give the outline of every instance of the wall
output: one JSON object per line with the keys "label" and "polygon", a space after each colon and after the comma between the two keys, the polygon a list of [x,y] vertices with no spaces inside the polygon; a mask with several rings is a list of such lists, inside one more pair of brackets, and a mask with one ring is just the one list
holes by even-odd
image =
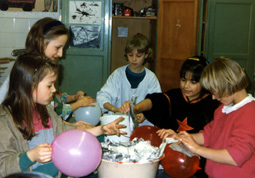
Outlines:
{"label": "wall", "polygon": [[[14,58],[11,55],[12,50],[16,49],[20,49],[24,48],[26,36],[29,31],[31,26],[38,20],[44,17],[50,17],[58,19],[60,18],[60,13],[44,12],[28,12],[18,11],[20,12],[14,11],[0,11],[0,25],[1,23],[0,30],[0,58],[3,57],[10,57]],[[0,73],[0,86],[4,81],[7,76],[8,76],[12,66],[14,62],[10,62],[12,63],[4,64],[0,64],[0,68],[2,67],[6,67],[8,68],[2,72],[4,73]]]}

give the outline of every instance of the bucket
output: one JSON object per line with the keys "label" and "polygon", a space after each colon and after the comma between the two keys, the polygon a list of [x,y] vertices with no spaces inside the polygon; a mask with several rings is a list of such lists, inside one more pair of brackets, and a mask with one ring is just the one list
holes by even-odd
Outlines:
{"label": "bucket", "polygon": [[123,120],[118,124],[122,124],[126,125],[126,128],[121,129],[119,130],[124,131],[128,133],[125,135],[121,135],[120,137],[116,135],[109,135],[105,136],[106,138],[107,139],[108,139],[115,142],[129,142],[130,134],[131,136],[130,124],[128,118],[128,116],[126,115],[110,115],[106,114],[101,117],[100,116],[100,121],[101,125],[105,125],[111,122],[120,117],[123,117]]}
{"label": "bucket", "polygon": [[159,166],[159,161],[164,158],[162,156],[160,159],[156,159],[156,160],[145,163],[138,163],[130,162],[126,163],[122,162],[115,162],[103,159],[102,160],[97,170],[98,174],[98,178],[146,178],[156,178],[157,171]]}

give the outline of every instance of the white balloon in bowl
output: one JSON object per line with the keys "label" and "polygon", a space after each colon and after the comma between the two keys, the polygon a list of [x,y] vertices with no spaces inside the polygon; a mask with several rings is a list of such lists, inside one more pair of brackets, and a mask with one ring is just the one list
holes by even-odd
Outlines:
{"label": "white balloon in bowl", "polygon": [[76,121],[78,121],[82,120],[89,123],[93,125],[97,125],[99,122],[99,118],[100,120],[101,114],[102,114],[101,109],[98,103],[96,102],[91,104],[96,106],[94,107],[90,106],[86,107],[81,107],[74,111],[74,116]]}

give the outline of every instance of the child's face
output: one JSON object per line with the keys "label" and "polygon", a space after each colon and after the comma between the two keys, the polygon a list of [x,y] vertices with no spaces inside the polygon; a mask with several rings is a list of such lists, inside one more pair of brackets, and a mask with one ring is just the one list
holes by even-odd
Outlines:
{"label": "child's face", "polygon": [[37,89],[34,89],[33,94],[33,100],[34,102],[39,104],[46,105],[50,103],[53,94],[56,90],[54,84],[55,80],[56,82],[57,75],[55,73],[51,72],[46,76],[44,78],[38,85]]}
{"label": "child's face", "polygon": [[199,97],[201,90],[201,86],[199,82],[196,82],[190,79],[192,79],[192,73],[190,72],[186,72],[185,75],[185,77],[180,79],[180,87],[184,94],[188,97],[190,101],[195,99]]}
{"label": "child's face", "polygon": [[54,60],[60,57],[62,57],[63,53],[63,49],[66,43],[67,39],[67,35],[62,35],[58,37],[53,40],[49,41],[49,43],[45,46],[45,50],[44,52],[46,57],[48,57],[50,59]]}
{"label": "child's face", "polygon": [[216,94],[218,93],[212,93],[212,97],[213,99],[217,99],[219,101],[224,105],[227,106],[231,104],[231,103],[235,104],[235,99],[234,95],[232,95],[224,97],[220,97]]}
{"label": "child's face", "polygon": [[142,72],[144,68],[143,64],[146,57],[147,59],[148,55],[149,54],[142,53],[138,53],[137,50],[135,50],[129,53],[127,53],[128,60],[129,64],[129,69],[133,72],[138,73]]}

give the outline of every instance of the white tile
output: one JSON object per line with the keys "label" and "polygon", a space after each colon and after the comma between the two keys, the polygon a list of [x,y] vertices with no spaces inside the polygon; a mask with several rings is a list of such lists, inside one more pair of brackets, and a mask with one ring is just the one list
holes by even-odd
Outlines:
{"label": "white tile", "polygon": [[16,42],[14,48],[17,49],[25,48],[25,44],[27,33],[16,33],[15,38],[16,36],[15,40]]}
{"label": "white tile", "polygon": [[3,47],[7,47],[11,48],[15,47],[16,40],[15,39],[16,37],[15,33],[6,33],[2,32],[4,33],[0,33],[0,37],[1,41],[0,40],[0,45],[1,49]]}
{"label": "white tile", "polygon": [[4,28],[1,28],[1,32],[15,32],[15,21],[12,20],[15,18],[0,18],[0,24],[4,24]]}
{"label": "white tile", "polygon": [[30,28],[30,20],[28,19],[15,18],[15,32],[22,33],[28,33]]}
{"label": "white tile", "polygon": [[11,56],[11,51],[12,53],[13,48],[7,48],[1,47],[0,50],[0,57],[12,57],[13,59],[13,56]]}

